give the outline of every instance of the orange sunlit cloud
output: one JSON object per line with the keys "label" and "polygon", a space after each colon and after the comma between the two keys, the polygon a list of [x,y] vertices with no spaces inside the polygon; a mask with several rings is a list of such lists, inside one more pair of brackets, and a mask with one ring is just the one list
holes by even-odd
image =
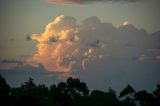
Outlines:
{"label": "orange sunlit cloud", "polygon": [[[86,61],[87,61],[95,57],[94,50],[93,48],[87,47],[81,38],[82,38],[79,34],[79,28],[77,24],[75,19],[72,17],[62,15],[58,17],[52,22],[47,25],[45,30],[44,33],[38,34],[33,34],[31,38],[36,41],[38,42],[37,46],[37,51],[33,56],[33,57],[27,60],[27,62],[28,64],[33,66],[38,67],[40,64],[44,66],[45,69],[49,71],[60,72],[70,72],[75,64],[80,64],[81,68],[85,69],[85,67]],[[104,43],[102,46],[103,47]]]}
{"label": "orange sunlit cloud", "polygon": [[125,26],[126,26],[130,23],[128,21],[124,21],[122,25]]}

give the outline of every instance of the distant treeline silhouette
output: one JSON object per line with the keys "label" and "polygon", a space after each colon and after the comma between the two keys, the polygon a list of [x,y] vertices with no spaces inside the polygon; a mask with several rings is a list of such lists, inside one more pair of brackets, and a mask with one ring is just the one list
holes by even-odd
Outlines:
{"label": "distant treeline silhouette", "polygon": [[118,96],[116,94],[114,90],[110,88],[106,92],[98,90],[89,91],[88,87],[87,87],[86,83],[80,81],[80,79],[76,78],[69,77],[66,81],[67,82],[60,82],[60,83],[56,85],[52,84],[49,88],[44,85],[37,85],[34,83],[32,78],[31,78],[26,82],[19,87],[15,88],[12,88],[7,84],[5,79],[0,75],[0,106],[160,106],[160,85],[158,84],[157,83],[157,88],[152,92],[154,93],[149,93],[145,90],[139,91],[135,91],[133,87],[129,85],[128,85],[122,90]]}

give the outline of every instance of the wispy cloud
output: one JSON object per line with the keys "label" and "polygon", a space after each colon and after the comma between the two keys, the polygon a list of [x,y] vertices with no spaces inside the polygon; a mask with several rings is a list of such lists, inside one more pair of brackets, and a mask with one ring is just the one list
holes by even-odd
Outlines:
{"label": "wispy cloud", "polygon": [[159,1],[157,0],[46,0],[50,3],[54,3],[67,4],[87,4],[94,3],[107,2],[119,2],[126,3],[133,2],[146,1]]}
{"label": "wispy cloud", "polygon": [[10,60],[4,59],[5,60],[0,60],[0,63],[23,63],[25,61],[11,59]]}

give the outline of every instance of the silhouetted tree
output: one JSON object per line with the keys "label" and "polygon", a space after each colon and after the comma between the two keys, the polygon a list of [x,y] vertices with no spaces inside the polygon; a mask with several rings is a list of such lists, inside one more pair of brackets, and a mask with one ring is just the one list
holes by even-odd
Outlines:
{"label": "silhouetted tree", "polygon": [[123,89],[120,93],[120,94],[119,98],[126,97],[124,99],[120,101],[121,106],[136,106],[136,104],[134,100],[134,95],[135,91],[132,86],[128,85],[127,86],[127,87]]}
{"label": "silhouetted tree", "polygon": [[50,95],[51,99],[55,105],[65,106],[76,105],[76,103],[77,103],[83,99],[81,98],[85,98],[85,96],[88,96],[89,91],[87,85],[83,82],[82,82],[77,78],[75,78],[69,77],[66,82],[61,82],[56,86],[57,85],[52,85],[50,88]]}
{"label": "silhouetted tree", "polygon": [[37,87],[36,83],[35,85],[32,78],[31,77],[28,81],[21,85],[22,86],[18,88],[14,88],[11,93],[13,100],[14,98],[14,103],[12,103],[16,106],[36,106],[34,105],[42,106],[47,104],[50,103],[49,100],[48,96],[48,92],[49,92],[47,87],[44,86],[46,85],[38,85]]}
{"label": "silhouetted tree", "polygon": [[56,86],[57,85],[51,85],[49,93],[49,96],[53,105],[56,106],[60,106],[61,102],[60,104],[61,100],[61,96],[60,91]]}
{"label": "silhouetted tree", "polygon": [[153,102],[153,106],[160,106],[160,85],[158,83],[157,85],[157,89],[154,91],[153,92],[154,99]]}
{"label": "silhouetted tree", "polygon": [[129,94],[131,94],[135,92],[135,91],[132,86],[128,85],[127,86],[127,87],[123,89],[120,93],[119,99],[120,98]]}
{"label": "silhouetted tree", "polygon": [[135,93],[134,97],[135,95],[135,100],[138,101],[139,101],[140,105],[143,106],[152,106],[153,95],[149,93],[146,92],[148,91],[143,90],[141,91],[140,91],[136,93]]}
{"label": "silhouetted tree", "polygon": [[136,92],[135,91],[132,86],[129,85],[120,92],[119,98],[117,98],[115,91],[110,88],[107,92],[102,91],[98,90],[93,90],[89,95],[89,90],[86,84],[86,83],[80,81],[80,79],[76,78],[69,77],[66,82],[61,82],[57,84],[59,85],[51,85],[50,88],[49,88],[44,85],[37,85],[34,83],[32,78],[29,78],[29,80],[21,85],[20,87],[12,88],[9,87],[5,80],[1,75],[0,77],[0,106],[160,106],[160,85],[157,85],[156,91],[155,89],[153,93],[154,94],[148,93],[148,92],[144,90]]}
{"label": "silhouetted tree", "polygon": [[8,106],[10,102],[10,94],[9,94],[11,89],[10,88],[8,84],[6,82],[4,78],[0,75],[0,106]]}
{"label": "silhouetted tree", "polygon": [[69,95],[73,98],[76,96],[87,96],[89,92],[87,85],[83,82],[80,82],[80,80],[76,78],[69,77],[67,80],[67,88]]}
{"label": "silhouetted tree", "polygon": [[118,100],[114,91],[115,90],[109,89],[109,91],[107,92],[103,92],[99,90],[95,90],[91,92],[90,97],[90,105],[95,106],[118,106]]}
{"label": "silhouetted tree", "polygon": [[128,96],[123,100],[119,101],[120,103],[120,105],[118,106],[136,106],[136,104],[133,99],[132,99]]}

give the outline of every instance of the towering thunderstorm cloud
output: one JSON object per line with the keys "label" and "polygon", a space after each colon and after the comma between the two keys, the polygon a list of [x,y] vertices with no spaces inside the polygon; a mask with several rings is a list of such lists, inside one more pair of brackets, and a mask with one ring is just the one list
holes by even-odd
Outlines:
{"label": "towering thunderstorm cloud", "polygon": [[105,46],[105,44],[97,39],[95,38],[98,38],[91,35],[90,36],[86,35],[89,31],[94,32],[94,29],[95,31],[97,25],[101,23],[97,17],[93,17],[84,21],[85,22],[81,25],[77,25],[76,20],[75,18],[68,16],[64,16],[62,15],[58,17],[52,22],[47,25],[44,33],[38,34],[33,34],[31,38],[34,40],[38,41],[37,47],[37,51],[31,59],[27,60],[27,63],[33,66],[38,67],[40,64],[44,66],[45,69],[49,71],[62,72],[70,72],[74,65],[75,66],[85,69],[85,65],[87,61],[91,60],[94,61],[97,59],[99,59],[103,57],[97,52],[95,52],[95,47],[99,49],[103,49]]}
{"label": "towering thunderstorm cloud", "polygon": [[[54,21],[48,24],[44,32],[40,34],[32,34],[31,39],[38,42],[37,46],[37,50],[33,57],[27,60],[27,64],[35,67],[39,67],[39,65],[43,65],[46,70],[54,72],[69,72],[72,70],[93,70],[97,69],[97,66],[100,65],[99,67],[103,67],[103,69],[109,70],[108,67],[114,67],[114,64],[123,65],[119,67],[124,67],[131,62],[134,64],[138,64],[145,63],[145,64],[152,63],[159,64],[160,60],[160,45],[159,41],[160,37],[160,32],[156,32],[152,34],[147,33],[146,30],[137,28],[133,25],[126,21],[118,28],[114,27],[111,23],[103,23],[95,16],[85,19],[81,24],[77,24],[75,18],[70,16],[66,16],[60,15],[62,16],[57,17]],[[106,64],[112,64],[109,66]]]}

